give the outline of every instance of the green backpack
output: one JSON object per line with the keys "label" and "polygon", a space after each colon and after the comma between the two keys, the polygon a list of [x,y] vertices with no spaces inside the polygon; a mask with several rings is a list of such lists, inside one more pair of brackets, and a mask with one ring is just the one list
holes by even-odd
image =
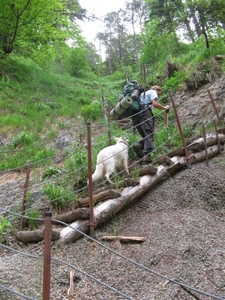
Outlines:
{"label": "green backpack", "polygon": [[132,100],[132,104],[129,108],[125,110],[121,117],[122,118],[126,118],[130,117],[135,114],[141,110],[140,99],[139,100],[140,95],[144,90],[139,84],[136,80],[133,80],[126,85],[125,85],[123,89],[123,93],[120,95],[119,100],[120,101],[125,97],[130,97]]}

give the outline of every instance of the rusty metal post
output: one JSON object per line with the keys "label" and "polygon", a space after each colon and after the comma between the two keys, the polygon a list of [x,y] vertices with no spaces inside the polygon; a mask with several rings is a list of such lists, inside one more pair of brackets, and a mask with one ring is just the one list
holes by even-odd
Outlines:
{"label": "rusty metal post", "polygon": [[204,143],[205,149],[206,161],[206,165],[209,166],[208,155],[207,147],[206,138],[205,126],[203,124],[203,131]]}
{"label": "rusty metal post", "polygon": [[208,89],[208,93],[212,104],[214,109],[214,111],[218,119],[219,121],[220,119],[220,118],[216,107],[212,96],[209,90]]}
{"label": "rusty metal post", "polygon": [[24,192],[22,206],[22,210],[21,214],[22,216],[20,222],[20,230],[23,230],[24,226],[24,222],[25,220],[23,216],[25,215],[26,205],[26,200],[28,199],[26,199],[28,187],[30,175],[30,165],[28,165],[27,168],[26,173],[26,177],[24,187]]}
{"label": "rusty metal post", "polygon": [[186,144],[186,143],[183,133],[181,125],[178,114],[176,108],[174,100],[172,94],[172,92],[169,92],[170,98],[172,103],[176,118],[177,123],[181,138],[185,154],[186,157],[185,157],[187,164],[187,166],[190,166],[190,159]]}
{"label": "rusty metal post", "polygon": [[218,144],[218,148],[220,155],[222,153],[221,148],[220,141],[218,136],[218,132],[215,120],[212,122],[214,122],[214,126],[216,135],[217,142]]}
{"label": "rusty metal post", "polygon": [[166,148],[168,151],[169,146],[168,142],[169,138],[168,131],[168,117],[169,111],[167,111],[169,110],[165,111],[165,119],[166,133]]}
{"label": "rusty metal post", "polygon": [[50,283],[51,273],[50,275],[51,267],[50,263],[51,255],[51,240],[52,228],[51,223],[52,213],[50,212],[46,212],[45,215],[45,220],[44,239],[44,257],[43,276],[43,300],[50,300]]}
{"label": "rusty metal post", "polygon": [[107,115],[106,104],[104,94],[103,89],[101,89],[101,93],[102,103],[102,107],[104,112],[104,116],[107,122]]}
{"label": "rusty metal post", "polygon": [[88,135],[87,135],[88,153],[88,177],[89,183],[88,187],[89,197],[89,202],[90,218],[88,223],[86,224],[90,226],[90,236],[93,237],[94,237],[94,228],[95,224],[94,220],[93,203],[93,195],[92,176],[92,158],[91,139],[91,123],[87,123],[87,131]]}
{"label": "rusty metal post", "polygon": [[107,114],[108,118],[108,137],[109,145],[112,145],[111,133],[110,128],[110,105],[108,105],[108,116]]}

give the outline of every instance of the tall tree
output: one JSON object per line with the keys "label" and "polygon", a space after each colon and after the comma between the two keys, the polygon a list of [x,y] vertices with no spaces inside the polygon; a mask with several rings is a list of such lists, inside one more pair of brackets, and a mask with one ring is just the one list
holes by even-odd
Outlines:
{"label": "tall tree", "polygon": [[[84,12],[81,8],[77,0],[70,1],[56,0],[23,0],[17,1],[5,0],[1,0],[0,21],[1,26],[0,29],[0,50],[2,58],[5,54],[9,54],[14,50],[26,52],[38,49],[41,45],[52,44],[56,41],[64,41],[73,35],[76,36],[79,32],[78,28],[72,20],[77,17],[81,17]],[[72,14],[70,8],[74,10]]]}
{"label": "tall tree", "polygon": [[147,6],[144,0],[129,0],[131,1],[126,1],[126,10],[124,16],[128,26],[131,25],[133,37],[134,51],[135,51],[136,61],[139,67],[140,47],[137,33],[140,32],[143,25],[143,21],[147,16]]}

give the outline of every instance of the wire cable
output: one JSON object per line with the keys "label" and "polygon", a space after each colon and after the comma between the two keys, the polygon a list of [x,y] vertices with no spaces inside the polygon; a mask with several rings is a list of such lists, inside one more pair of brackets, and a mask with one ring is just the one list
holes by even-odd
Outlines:
{"label": "wire cable", "polygon": [[[152,274],[167,280],[168,281],[185,288],[194,291],[198,293],[217,300],[223,300],[225,299],[200,290],[185,284],[170,278],[167,276],[159,273],[129,258],[114,250],[102,243],[88,235],[76,228],[76,229],[64,222],[52,218],[52,221],[56,223],[61,224],[68,227],[77,232],[88,239],[96,243],[107,250],[126,260],[139,267],[151,273]],[[43,219],[26,217],[25,218],[29,219],[45,221]],[[19,214],[10,212],[13,214],[18,216]],[[2,209],[4,210],[9,212],[8,210]]]}
{"label": "wire cable", "polygon": [[0,288],[1,288],[11,293],[24,298],[25,299],[34,300],[38,300],[37,298],[33,298],[20,293],[15,291],[16,290],[13,290],[0,284]]}
{"label": "wire cable", "polygon": [[78,229],[77,228],[75,229],[71,226],[61,221],[54,219],[52,219],[54,222],[59,223],[63,225],[67,226],[73,230],[76,231],[87,238],[101,246],[109,251],[139,267],[155,275],[175,284],[191,290],[211,298],[218,300],[224,300],[224,298],[219,297],[203,291],[197,289],[185,284],[170,278],[167,276],[161,274],[131,259],[123,255],[107,246],[91,237],[86,234]]}

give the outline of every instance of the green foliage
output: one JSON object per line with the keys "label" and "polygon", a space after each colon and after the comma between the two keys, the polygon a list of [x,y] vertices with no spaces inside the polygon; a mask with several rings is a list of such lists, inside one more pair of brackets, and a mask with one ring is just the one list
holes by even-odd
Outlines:
{"label": "green foliage", "polygon": [[41,217],[41,215],[38,210],[33,210],[31,211],[30,211],[26,213],[26,217],[29,217],[26,220],[27,225],[30,230],[34,230],[37,229],[38,222],[39,221],[35,219],[40,219]]}
{"label": "green foliage", "polygon": [[[3,54],[9,54],[14,50],[21,53],[30,54],[41,53],[43,47],[45,50],[41,54],[48,53],[48,59],[43,60],[47,63],[51,54],[51,49],[54,54],[54,46],[59,45],[68,38],[71,37],[79,39],[79,31],[76,24],[72,18],[79,10],[78,4],[70,6],[64,1],[58,0],[54,0],[47,2],[44,0],[35,0],[27,2],[21,1],[12,4],[9,0],[5,0],[1,6],[0,17],[2,26],[1,27],[0,49]],[[73,15],[69,12],[72,6],[72,11]]]}
{"label": "green foliage", "polygon": [[193,136],[193,127],[190,125],[186,125],[182,127],[183,134],[185,138],[189,138]]}
{"label": "green foliage", "polygon": [[4,240],[4,236],[10,232],[12,225],[8,220],[9,219],[4,218],[1,214],[0,217],[0,242],[1,244]]}
{"label": "green foliage", "polygon": [[78,182],[82,181],[86,183],[87,179],[88,169],[88,158],[87,149],[83,147],[78,148],[77,145],[66,160],[64,166],[67,170],[73,174],[75,173],[76,175],[76,181]]}
{"label": "green foliage", "polygon": [[171,92],[175,93],[177,91],[184,85],[184,81],[185,81],[187,75],[186,74],[184,70],[180,70],[180,71],[175,72],[174,76],[171,77],[166,80],[163,86],[163,94],[161,97],[162,104],[163,103],[167,103],[165,102],[168,97],[168,93]]}
{"label": "green foliage", "polygon": [[46,171],[44,173],[42,177],[42,179],[44,179],[52,177],[56,177],[60,175],[62,173],[61,170],[55,167],[49,166],[51,167],[48,167]]}
{"label": "green foliage", "polygon": [[88,105],[84,106],[81,110],[81,116],[83,117],[84,121],[89,122],[98,120],[102,118],[103,117],[103,113],[101,104],[97,101],[93,101]]}
{"label": "green foliage", "polygon": [[23,147],[31,145],[35,144],[34,143],[35,138],[32,133],[27,133],[23,131],[22,130],[19,134],[13,137],[11,145],[12,145],[12,149],[14,149],[18,147]]}
{"label": "green foliage", "polygon": [[53,208],[55,208],[59,210],[61,208],[66,204],[71,202],[75,200],[74,192],[73,194],[68,188],[58,185],[50,183],[48,183],[44,185],[43,193],[49,198],[53,206]]}
{"label": "green foliage", "polygon": [[71,56],[69,62],[70,69],[69,71],[71,75],[71,76],[78,77],[82,74],[81,71],[88,69],[88,64],[87,59],[86,52],[84,48],[76,48],[71,51]]}
{"label": "green foliage", "polygon": [[34,147],[28,148],[24,148],[20,151],[18,151],[12,152],[11,150],[7,150],[4,152],[0,152],[0,170],[2,171],[17,168],[19,167],[22,168],[26,165],[30,163],[39,165],[41,162],[41,160],[45,160],[46,164],[49,157],[49,162],[50,162],[55,153],[55,150],[51,149],[46,149],[43,144],[41,148]]}
{"label": "green foliage", "polygon": [[[177,127],[173,123],[171,124],[167,127],[165,125],[162,121],[160,125],[161,130],[158,130],[156,135],[155,138],[155,144],[157,151],[156,151],[158,156],[166,154],[165,153],[166,150],[167,152],[169,148],[170,150],[180,147],[181,143],[181,139],[179,137],[179,132]],[[162,147],[161,149],[159,148]]]}

